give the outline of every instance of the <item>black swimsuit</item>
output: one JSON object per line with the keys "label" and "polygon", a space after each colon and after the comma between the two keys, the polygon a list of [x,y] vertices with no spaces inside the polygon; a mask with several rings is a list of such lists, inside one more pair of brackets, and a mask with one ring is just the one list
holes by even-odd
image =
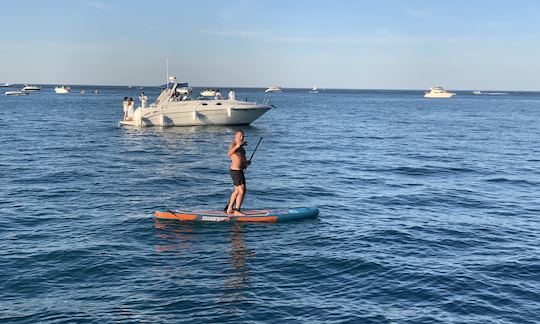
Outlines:
{"label": "black swimsuit", "polygon": [[238,185],[246,184],[246,182],[243,170],[232,170],[231,168],[230,173],[231,177],[235,186],[240,186]]}

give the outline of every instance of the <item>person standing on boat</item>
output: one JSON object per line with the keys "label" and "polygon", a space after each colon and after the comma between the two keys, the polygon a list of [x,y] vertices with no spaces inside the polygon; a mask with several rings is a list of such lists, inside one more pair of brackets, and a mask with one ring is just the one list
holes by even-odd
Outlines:
{"label": "person standing on boat", "polygon": [[133,98],[130,97],[129,99],[129,103],[127,115],[127,120],[129,121],[133,120],[134,113],[135,111],[134,102]]}
{"label": "person standing on boat", "polygon": [[[230,170],[230,174],[234,184],[235,188],[231,196],[226,212],[229,214],[233,214],[237,216],[245,215],[241,210],[241,206],[247,190],[244,170],[249,166],[250,162],[246,158],[246,153],[244,147],[246,144],[244,141],[244,132],[241,130],[237,130],[234,135],[234,139],[229,148],[227,154],[231,159]],[[234,209],[234,204],[236,204]]]}
{"label": "person standing on boat", "polygon": [[222,94],[221,94],[219,89],[218,88],[215,92],[214,97],[215,100],[222,100],[223,98]]}
{"label": "person standing on boat", "polygon": [[141,92],[140,96],[139,97],[139,98],[141,102],[141,108],[145,108],[149,105],[147,104],[148,102],[148,97],[143,93],[145,92]]}
{"label": "person standing on boat", "polygon": [[231,88],[228,94],[228,100],[236,100],[236,95],[234,90],[232,89]]}
{"label": "person standing on boat", "polygon": [[[127,115],[129,107],[129,101],[127,96],[125,96],[123,102],[123,109],[124,115],[123,119],[124,121],[127,120]],[[82,94],[82,89],[81,92]]]}

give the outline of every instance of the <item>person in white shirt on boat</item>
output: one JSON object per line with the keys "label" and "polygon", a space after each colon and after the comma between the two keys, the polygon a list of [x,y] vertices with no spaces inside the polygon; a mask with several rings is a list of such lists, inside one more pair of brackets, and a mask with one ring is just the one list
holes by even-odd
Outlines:
{"label": "person in white shirt on boat", "polygon": [[139,99],[141,102],[141,108],[147,108],[148,104],[148,97],[143,93],[145,92],[141,92],[140,97],[139,95]]}
{"label": "person in white shirt on boat", "polygon": [[134,113],[135,111],[134,102],[133,98],[129,98],[129,103],[127,115],[127,119],[125,119],[129,121],[133,120]]}
{"label": "person in white shirt on boat", "polygon": [[127,96],[125,98],[124,96],[123,105],[123,114],[124,112],[123,120],[127,120],[127,114],[129,107],[129,100]]}
{"label": "person in white shirt on boat", "polygon": [[215,93],[214,98],[216,100],[222,100],[223,98],[222,94],[221,94],[219,89],[217,89]]}
{"label": "person in white shirt on boat", "polygon": [[228,100],[236,100],[236,95],[234,90],[232,89],[231,88],[228,94]]}

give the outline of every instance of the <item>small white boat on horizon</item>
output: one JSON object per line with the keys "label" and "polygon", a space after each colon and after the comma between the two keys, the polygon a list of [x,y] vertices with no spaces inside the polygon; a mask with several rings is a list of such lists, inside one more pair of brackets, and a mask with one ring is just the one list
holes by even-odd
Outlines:
{"label": "small white boat on horizon", "polygon": [[478,90],[474,90],[473,93],[475,95],[508,95],[508,93],[506,92],[482,92]]}
{"label": "small white boat on horizon", "polygon": [[41,89],[41,87],[37,86],[29,85],[25,84],[21,91],[31,92],[34,91],[40,91]]}
{"label": "small white boat on horizon", "polygon": [[427,98],[450,98],[456,95],[456,93],[450,92],[441,87],[431,87],[430,90],[425,92],[424,97]]}
{"label": "small white boat on horizon", "polygon": [[276,86],[271,86],[265,90],[266,93],[281,92],[283,92],[283,88]]}
{"label": "small white boat on horizon", "polygon": [[316,85],[312,86],[314,87],[308,92],[311,93],[319,93],[319,91]]}
{"label": "small white boat on horizon", "polygon": [[27,95],[30,93],[28,92],[22,91],[16,90],[18,91],[6,91],[4,94],[7,96],[20,96]]}
{"label": "small white boat on horizon", "polygon": [[10,87],[14,85],[6,82],[3,83],[2,84],[1,82],[0,87]]}
{"label": "small white boat on horizon", "polygon": [[214,97],[218,91],[217,89],[204,89],[204,90],[200,92],[200,95],[204,97]]}
{"label": "small white boat on horizon", "polygon": [[54,89],[57,94],[69,94],[71,90],[72,89],[68,86],[63,85],[61,86],[55,87],[55,89]]}

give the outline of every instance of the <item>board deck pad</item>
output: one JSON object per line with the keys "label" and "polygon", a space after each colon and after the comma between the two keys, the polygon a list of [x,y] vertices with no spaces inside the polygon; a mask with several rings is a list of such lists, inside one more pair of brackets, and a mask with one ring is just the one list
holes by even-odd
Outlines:
{"label": "board deck pad", "polygon": [[298,207],[299,208],[276,209],[266,209],[244,210],[245,215],[239,216],[228,214],[223,211],[209,210],[197,210],[193,211],[177,210],[163,210],[155,212],[155,217],[159,219],[167,219],[184,221],[205,222],[279,222],[296,220],[317,217],[319,213],[318,208]]}

